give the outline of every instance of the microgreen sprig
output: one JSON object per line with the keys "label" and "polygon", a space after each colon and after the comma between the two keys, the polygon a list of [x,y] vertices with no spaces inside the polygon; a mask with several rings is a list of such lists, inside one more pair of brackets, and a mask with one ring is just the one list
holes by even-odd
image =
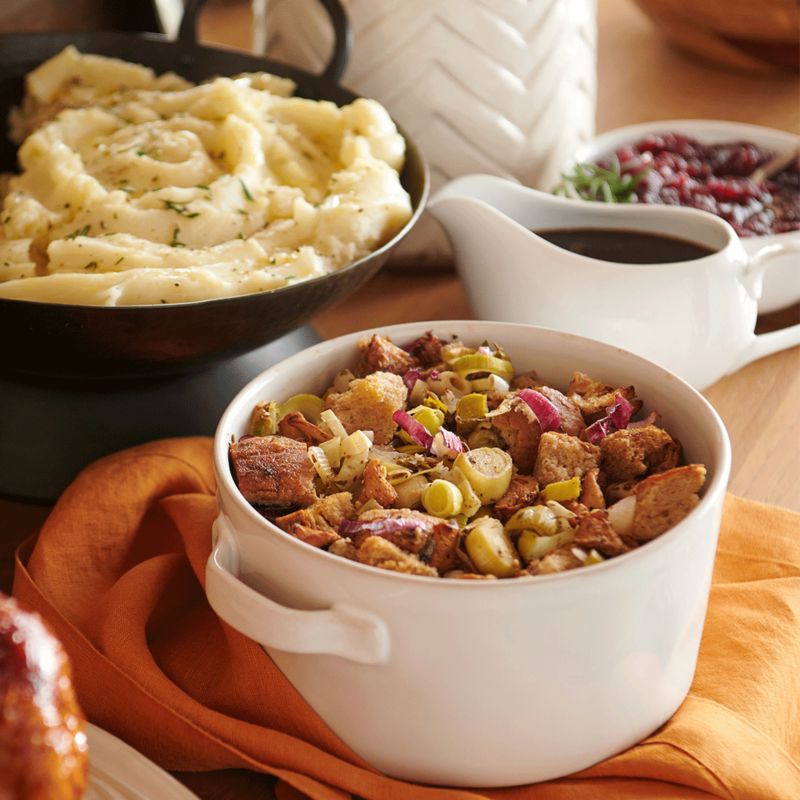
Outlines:
{"label": "microgreen sprig", "polygon": [[553,191],[554,194],[575,199],[613,203],[636,202],[635,190],[651,168],[651,164],[644,164],[638,172],[623,172],[618,158],[614,154],[608,168],[592,163],[577,163],[572,173],[562,175],[562,180]]}

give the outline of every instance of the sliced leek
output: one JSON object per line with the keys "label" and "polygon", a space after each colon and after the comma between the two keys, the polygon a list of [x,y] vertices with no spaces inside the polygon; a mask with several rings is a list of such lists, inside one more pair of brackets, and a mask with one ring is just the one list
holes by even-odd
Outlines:
{"label": "sliced leek", "polygon": [[454,463],[469,482],[482,504],[494,503],[502,497],[508,489],[512,478],[513,466],[512,460],[508,453],[498,448],[492,447],[481,447],[458,455]]}
{"label": "sliced leek", "polygon": [[452,483],[442,479],[436,479],[425,489],[421,496],[422,505],[429,514],[442,518],[448,518],[458,515],[462,509],[462,496],[460,490]]}
{"label": "sliced leek", "polygon": [[519,571],[520,563],[514,547],[499,520],[489,517],[481,517],[467,534],[465,541],[466,552],[475,566],[482,574],[489,574],[500,578],[509,577]]}
{"label": "sliced leek", "polygon": [[510,391],[510,386],[509,382],[498,375],[491,374],[483,378],[479,378],[471,380],[472,388],[477,391],[484,392],[497,392],[504,393]]}
{"label": "sliced leek", "polygon": [[322,411],[320,416],[322,423],[324,423],[330,431],[333,436],[340,437],[342,440],[349,436],[344,426],[333,411],[328,409]]}
{"label": "sliced leek", "polygon": [[321,480],[326,484],[332,482],[334,477],[334,472],[324,451],[320,446],[312,446],[308,448],[308,456]]}
{"label": "sliced leek", "polygon": [[345,488],[351,488],[361,476],[368,461],[372,442],[365,432],[359,430],[343,439],[341,444],[342,460],[341,465],[335,479],[335,483]]}
{"label": "sliced leek", "polygon": [[551,483],[544,487],[540,494],[541,499],[545,501],[555,501],[560,502],[573,500],[577,500],[581,492],[581,483],[579,478],[576,476],[568,480],[560,481]]}
{"label": "sliced leek", "polygon": [[446,414],[448,410],[447,407],[435,393],[428,392],[423,402],[423,405],[439,411],[443,414]]}
{"label": "sliced leek", "polygon": [[481,502],[470,483],[460,470],[453,468],[447,478],[458,487],[462,497],[462,507],[461,512],[468,518],[473,516],[481,509]]}
{"label": "sliced leek", "polygon": [[323,451],[332,469],[338,469],[340,465],[342,456],[341,447],[342,440],[338,435],[320,444],[320,447]]}
{"label": "sliced leek", "polygon": [[632,530],[636,501],[635,495],[631,495],[618,501],[608,508],[608,521],[612,528],[619,534],[623,536],[630,534]]}
{"label": "sliced leek", "polygon": [[464,378],[476,373],[491,373],[497,375],[506,381],[510,381],[514,375],[514,369],[511,361],[480,353],[473,353],[460,356],[454,360],[450,364],[457,375]]}
{"label": "sliced leek", "polygon": [[414,508],[420,505],[422,493],[429,484],[428,479],[423,475],[414,475],[409,479],[393,485],[398,496],[396,507],[401,508]]}
{"label": "sliced leek", "polygon": [[271,401],[259,403],[255,406],[251,414],[248,431],[251,436],[267,436],[277,434],[278,412],[278,404]]}
{"label": "sliced leek", "polygon": [[524,530],[517,541],[517,549],[524,560],[528,563],[534,560],[542,558],[551,552],[570,543],[574,538],[574,532],[568,531],[547,536],[537,535],[533,530]]}
{"label": "sliced leek", "polygon": [[550,509],[542,505],[524,507],[515,513],[507,522],[505,528],[508,532],[529,530],[541,536],[552,536],[558,532],[557,518]]}
{"label": "sliced leek", "polygon": [[458,401],[456,408],[456,421],[459,426],[469,421],[479,420],[485,417],[488,412],[488,404],[486,395],[479,393],[472,393],[462,396]]}
{"label": "sliced leek", "polygon": [[294,395],[279,405],[278,416],[279,420],[288,414],[294,412],[300,412],[309,421],[315,424],[320,422],[323,409],[323,402],[321,398],[315,395],[305,393]]}

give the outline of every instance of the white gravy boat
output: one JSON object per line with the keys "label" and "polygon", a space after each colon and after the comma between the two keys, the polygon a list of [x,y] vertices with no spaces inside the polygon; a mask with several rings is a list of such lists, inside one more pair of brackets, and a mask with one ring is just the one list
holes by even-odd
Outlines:
{"label": "white gravy boat", "polygon": [[[587,336],[631,350],[672,370],[699,389],[756,359],[800,343],[800,323],[768,334],[756,335],[754,331],[763,276],[770,261],[791,251],[800,253],[800,241],[768,245],[750,258],[733,230],[724,220],[705,212],[683,207],[593,203],[560,198],[491,175],[470,175],[452,181],[436,194],[428,208],[447,230],[470,303],[478,318],[533,324]],[[685,239],[711,248],[715,252],[696,260],[658,264],[625,264],[588,258],[552,244],[529,229],[597,228],[646,231]]]}

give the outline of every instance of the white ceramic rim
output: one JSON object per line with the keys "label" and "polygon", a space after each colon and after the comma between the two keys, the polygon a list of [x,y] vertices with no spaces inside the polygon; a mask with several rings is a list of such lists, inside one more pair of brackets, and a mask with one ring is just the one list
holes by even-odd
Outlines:
{"label": "white ceramic rim", "polygon": [[[221,418],[214,436],[214,465],[218,484],[251,521],[272,535],[279,535],[311,557],[324,560],[344,571],[355,569],[373,576],[404,583],[421,581],[427,586],[440,585],[443,590],[458,587],[460,591],[486,591],[491,585],[494,591],[520,591],[537,586],[545,586],[554,581],[592,580],[591,575],[624,567],[638,558],[646,558],[692,534],[690,522],[692,517],[710,508],[726,490],[731,466],[731,447],[726,428],[713,406],[696,390],[678,376],[655,363],[622,348],[552,329],[518,323],[492,322],[480,320],[438,320],[380,326],[340,336],[310,347],[270,367],[251,380],[231,400]],[[677,382],[679,386],[707,417],[715,435],[711,446],[717,459],[713,467],[713,477],[707,485],[699,503],[686,518],[657,538],[634,550],[592,566],[588,574],[581,570],[571,570],[527,579],[484,581],[468,581],[455,578],[432,578],[380,569],[344,558],[308,544],[290,535],[259,514],[241,495],[233,479],[229,464],[227,430],[229,420],[245,397],[260,383],[266,373],[296,365],[313,355],[310,364],[343,339],[386,333],[391,336],[419,335],[419,331],[435,330],[448,327],[458,331],[458,326],[474,325],[478,323],[509,329],[523,329],[530,332],[545,331],[578,343],[588,341],[604,350],[621,354],[632,362],[633,367],[644,365],[661,373],[666,380]]]}
{"label": "white ceramic rim", "polygon": [[[761,147],[774,148],[800,141],[800,136],[791,132],[765,126],[728,120],[692,119],[675,119],[638,123],[605,131],[577,149],[565,169],[570,169],[575,163],[594,162],[598,159],[606,157],[623,144],[632,144],[638,139],[648,134],[676,132],[691,135],[698,134],[702,136],[718,134],[722,137],[730,137],[731,141],[739,140],[748,140]],[[781,241],[785,238],[799,235],[800,231],[789,231],[780,233],[759,235],[747,237],[738,237],[744,246],[748,242]]]}

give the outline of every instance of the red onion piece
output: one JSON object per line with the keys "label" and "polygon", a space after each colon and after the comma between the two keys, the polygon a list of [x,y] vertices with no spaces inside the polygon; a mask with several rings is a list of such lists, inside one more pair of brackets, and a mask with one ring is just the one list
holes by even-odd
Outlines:
{"label": "red onion piece", "polygon": [[406,386],[409,393],[412,391],[415,385],[416,381],[421,379],[421,372],[417,369],[411,369],[405,373],[402,377],[403,382]]}
{"label": "red onion piece", "polygon": [[593,444],[597,444],[607,435],[613,431],[613,426],[609,417],[605,417],[593,423],[585,429],[584,434],[586,440]]}
{"label": "red onion piece", "polygon": [[350,537],[365,533],[373,533],[377,534],[406,531],[411,531],[424,526],[419,519],[403,517],[392,517],[373,520],[345,519],[339,525],[339,535]]}
{"label": "red onion piece", "polygon": [[561,427],[561,420],[559,412],[552,402],[539,392],[529,388],[523,388],[518,393],[518,397],[524,401],[531,409],[538,419],[542,432],[546,432],[556,430]]}
{"label": "red onion piece", "polygon": [[464,450],[463,443],[458,435],[443,428],[442,428],[435,434],[431,448],[431,452],[438,457],[446,457],[454,458]]}
{"label": "red onion piece", "polygon": [[408,434],[415,443],[429,450],[434,438],[423,425],[412,417],[409,413],[403,410],[397,410],[392,416],[393,421]]}
{"label": "red onion piece", "polygon": [[597,444],[601,439],[613,432],[627,428],[633,411],[633,406],[627,399],[619,394],[615,394],[614,404],[606,408],[607,415],[586,428],[584,433],[586,440],[593,444]]}
{"label": "red onion piece", "polygon": [[633,405],[623,396],[618,393],[615,397],[615,404],[608,413],[609,418],[613,424],[618,430],[625,429],[628,425],[633,412]]}
{"label": "red onion piece", "polygon": [[438,370],[434,369],[431,369],[428,374],[427,379],[434,380],[438,379],[440,374]]}
{"label": "red onion piece", "polygon": [[639,421],[631,422],[626,426],[628,430],[646,427],[654,424],[659,420],[660,416],[659,412],[653,410],[647,417]]}

